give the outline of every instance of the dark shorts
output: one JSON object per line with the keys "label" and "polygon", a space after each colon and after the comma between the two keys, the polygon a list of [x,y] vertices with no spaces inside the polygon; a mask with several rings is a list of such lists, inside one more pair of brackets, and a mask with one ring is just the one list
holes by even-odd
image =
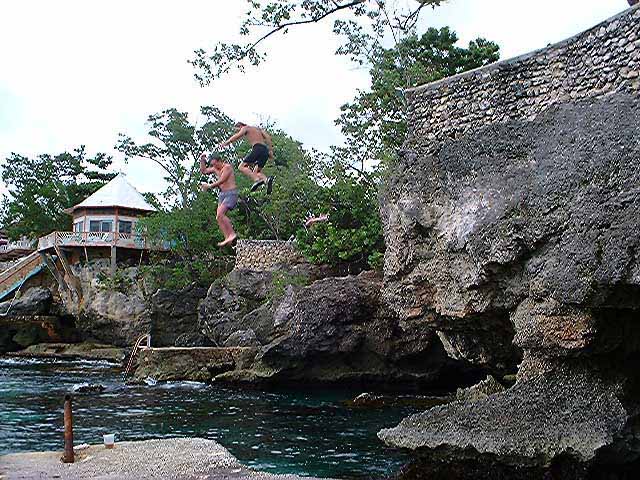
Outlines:
{"label": "dark shorts", "polygon": [[236,206],[238,201],[238,192],[235,188],[234,190],[224,191],[220,191],[218,195],[218,205],[225,205],[229,210],[233,210]]}
{"label": "dark shorts", "polygon": [[243,161],[244,163],[253,165],[254,164],[258,166],[261,170],[265,165],[269,157],[269,150],[267,146],[263,144],[255,144],[252,148],[251,152],[247,155]]}

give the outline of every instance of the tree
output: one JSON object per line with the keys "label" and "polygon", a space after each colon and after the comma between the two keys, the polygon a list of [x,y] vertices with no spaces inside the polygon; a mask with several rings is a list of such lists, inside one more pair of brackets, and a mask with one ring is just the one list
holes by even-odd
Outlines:
{"label": "tree", "polygon": [[[121,133],[115,149],[125,154],[126,159],[146,159],[155,163],[163,172],[168,186],[163,195],[165,202],[165,209],[174,206],[185,208],[190,206],[196,195],[201,177],[199,169],[199,157],[202,151],[211,150],[233,133],[234,121],[216,107],[205,106],[200,109],[204,122],[200,127],[190,122],[187,113],[172,108],[148,116],[149,129],[148,134],[154,140],[141,144],[137,143],[129,136]],[[238,150],[230,150],[224,153],[230,159],[238,158]]]}
{"label": "tree", "polygon": [[240,27],[240,35],[249,38],[247,42],[236,44],[220,42],[210,51],[199,49],[195,51],[195,57],[190,61],[196,69],[195,77],[203,86],[227,73],[234,68],[244,71],[246,64],[257,66],[267,57],[263,48],[266,41],[276,34],[286,34],[293,28],[319,22],[329,18],[334,18],[334,33],[346,36],[347,44],[339,49],[337,53],[346,54],[352,50],[353,35],[365,35],[382,41],[387,35],[391,35],[396,43],[405,35],[415,29],[421,13],[425,7],[440,5],[445,0],[274,0],[263,3],[253,0],[247,0],[248,10]]}
{"label": "tree", "polygon": [[86,152],[84,145],[70,152],[66,152],[54,155],[42,154],[34,158],[13,153],[8,157],[2,170],[2,179],[8,188],[8,195],[3,199],[2,220],[3,227],[11,238],[27,237],[36,238],[55,230],[70,230],[72,222],[71,217],[63,211],[79,203],[113,178],[116,174],[108,172],[113,159],[102,152],[90,158]]}
{"label": "tree", "polygon": [[380,269],[384,250],[384,242],[380,216],[378,210],[378,198],[379,174],[354,171],[349,162],[334,156],[332,165],[325,170],[325,175],[328,181],[321,194],[322,199],[320,207],[316,213],[328,214],[328,221],[317,224],[309,228],[298,229],[297,236],[298,247],[307,258],[315,263],[338,266],[347,265],[352,273],[369,268]]}
{"label": "tree", "polygon": [[384,48],[372,38],[349,31],[352,37],[350,54],[355,62],[370,65],[371,91],[359,91],[355,99],[341,108],[342,113],[336,122],[344,133],[347,153],[363,162],[373,159],[382,160],[391,156],[401,147],[407,130],[406,117],[406,106],[402,92],[403,89],[431,82],[494,62],[499,59],[499,45],[481,38],[471,42],[467,48],[456,47],[459,37],[446,26],[441,29],[430,28],[422,35],[411,34],[392,48]]}
{"label": "tree", "polygon": [[189,208],[174,208],[168,211],[159,211],[139,221],[138,228],[150,238],[167,243],[171,249],[169,258],[164,254],[158,255],[146,269],[145,276],[153,281],[155,287],[181,288],[194,282],[207,287],[217,277],[227,272],[225,265],[230,263],[224,252],[214,246],[223,239],[216,224],[215,215],[217,204],[217,198],[208,192],[199,192],[194,194]]}

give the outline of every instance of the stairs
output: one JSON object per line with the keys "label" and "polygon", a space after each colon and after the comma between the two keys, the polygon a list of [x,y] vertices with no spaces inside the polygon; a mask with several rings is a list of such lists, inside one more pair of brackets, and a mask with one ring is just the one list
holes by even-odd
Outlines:
{"label": "stairs", "polygon": [[22,258],[9,268],[0,273],[0,302],[17,290],[25,282],[30,278],[40,273],[46,266],[38,251]]}

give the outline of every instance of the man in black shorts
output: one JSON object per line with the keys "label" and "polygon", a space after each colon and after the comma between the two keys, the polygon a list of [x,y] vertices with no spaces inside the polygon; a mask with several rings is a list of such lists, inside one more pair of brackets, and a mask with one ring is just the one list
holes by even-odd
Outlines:
{"label": "man in black shorts", "polygon": [[266,177],[262,171],[267,161],[273,158],[273,148],[271,136],[261,128],[250,126],[238,121],[235,126],[239,130],[226,141],[220,144],[218,148],[223,148],[245,137],[252,147],[251,151],[239,166],[239,170],[245,175],[254,181],[251,189],[251,193],[267,183],[267,193],[271,194],[273,183],[273,177]]}

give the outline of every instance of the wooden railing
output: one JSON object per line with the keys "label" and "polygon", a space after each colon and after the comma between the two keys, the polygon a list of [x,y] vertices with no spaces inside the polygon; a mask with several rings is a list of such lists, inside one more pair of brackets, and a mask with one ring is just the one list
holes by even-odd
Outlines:
{"label": "wooden railing", "polygon": [[4,291],[8,287],[18,282],[28,275],[30,272],[43,263],[39,253],[35,252],[23,258],[11,267],[0,273],[0,292]]}
{"label": "wooden railing", "polygon": [[35,247],[35,241],[29,240],[21,240],[19,241],[11,242],[4,245],[0,245],[0,254],[9,252],[15,250],[33,250]]}
{"label": "wooden railing", "polygon": [[42,251],[57,246],[61,247],[70,246],[113,246],[126,248],[152,250],[167,250],[166,246],[160,243],[148,241],[146,236],[134,233],[102,232],[51,232],[53,233],[39,239],[38,246],[38,250]]}

